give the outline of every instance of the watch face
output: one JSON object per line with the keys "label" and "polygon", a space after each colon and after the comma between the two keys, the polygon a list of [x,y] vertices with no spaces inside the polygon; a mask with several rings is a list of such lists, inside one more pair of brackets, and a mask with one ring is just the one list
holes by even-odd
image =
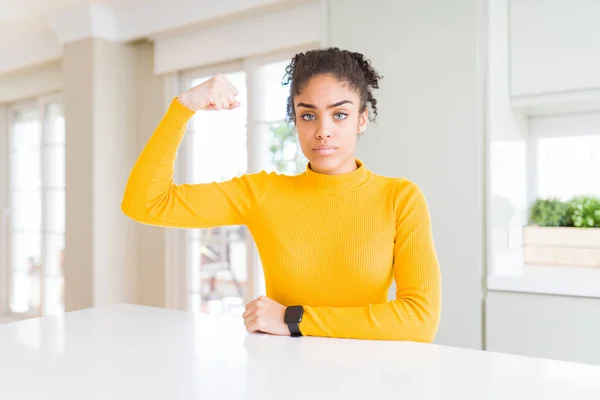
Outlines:
{"label": "watch face", "polygon": [[284,322],[288,324],[291,323],[297,323],[301,322],[303,313],[303,308],[300,306],[292,306],[287,308],[285,313]]}

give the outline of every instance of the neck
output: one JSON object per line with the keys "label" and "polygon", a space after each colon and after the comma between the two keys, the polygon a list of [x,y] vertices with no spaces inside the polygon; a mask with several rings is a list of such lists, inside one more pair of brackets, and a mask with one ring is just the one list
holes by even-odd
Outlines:
{"label": "neck", "polygon": [[363,185],[372,179],[373,174],[365,168],[359,159],[352,160],[353,168],[349,172],[332,174],[333,173],[321,173],[314,170],[309,162],[303,175],[305,176],[306,182],[312,186],[331,193],[342,192],[355,189]]}
{"label": "neck", "polygon": [[316,167],[310,163],[308,165],[309,168],[316,173],[320,174],[331,175],[339,175],[346,174],[352,172],[357,169],[359,165],[356,159],[352,158],[343,164],[332,169],[327,170]]}

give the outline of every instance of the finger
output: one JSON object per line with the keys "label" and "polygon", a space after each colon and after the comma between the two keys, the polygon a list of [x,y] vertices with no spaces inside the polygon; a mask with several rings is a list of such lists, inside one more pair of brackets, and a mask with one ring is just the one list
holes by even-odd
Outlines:
{"label": "finger", "polygon": [[256,307],[252,307],[252,308],[245,310],[243,314],[242,313],[242,318],[246,319],[249,316],[253,313],[257,311]]}
{"label": "finger", "polygon": [[237,101],[236,101],[228,107],[228,110],[232,110],[240,107],[241,105],[241,103]]}
{"label": "finger", "polygon": [[258,326],[258,322],[259,321],[255,320],[246,326],[246,330],[251,333],[258,332],[260,331]]}
{"label": "finger", "polygon": [[231,103],[229,97],[229,93],[225,91],[222,91],[220,94],[221,105],[222,109],[228,109]]}
{"label": "finger", "polygon": [[214,110],[216,105],[216,101],[214,93],[213,95],[212,93],[210,97],[209,97],[207,105],[205,109],[208,110]]}
{"label": "finger", "polygon": [[230,91],[227,93],[228,97],[228,106],[232,106],[231,105],[236,103],[236,99],[234,94]]}
{"label": "finger", "polygon": [[239,92],[237,88],[227,79],[225,79],[229,87],[235,96],[239,95]]}
{"label": "finger", "polygon": [[246,327],[247,326],[255,321],[258,317],[256,314],[257,313],[252,313],[244,319],[244,323]]}
{"label": "finger", "polygon": [[251,305],[250,304],[249,307],[247,307],[245,312],[246,316],[250,315],[250,314],[255,312],[258,311],[259,306],[255,303]]}
{"label": "finger", "polygon": [[212,104],[212,109],[216,110],[220,110],[223,108],[222,101],[220,93],[216,92],[213,96],[213,100],[211,104]]}
{"label": "finger", "polygon": [[259,297],[251,301],[247,304],[245,308],[248,309],[257,303],[261,298]]}

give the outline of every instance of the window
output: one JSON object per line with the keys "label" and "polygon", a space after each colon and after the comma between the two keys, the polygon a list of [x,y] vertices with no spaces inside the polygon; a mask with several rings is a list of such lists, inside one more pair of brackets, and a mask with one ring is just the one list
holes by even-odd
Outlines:
{"label": "window", "polygon": [[[490,182],[488,261],[487,289],[593,297],[598,297],[599,268],[591,266],[598,261],[597,229],[570,230],[563,228],[526,226],[534,224],[529,219],[531,207],[537,199],[555,198],[564,202],[579,196],[600,197],[600,112],[570,113],[529,117],[524,123],[514,125],[515,130],[506,132],[502,140],[493,139],[489,146]],[[565,214],[565,208],[552,208]]]}
{"label": "window", "polygon": [[575,196],[582,195],[591,195],[600,197],[600,130],[598,136],[583,136],[539,138],[537,142],[537,196],[545,198],[555,197],[565,201]]}
{"label": "window", "polygon": [[[293,127],[286,122],[286,105],[289,87],[281,85],[291,54],[278,58],[248,61],[200,71],[191,71],[181,75],[181,81],[186,89],[205,81],[218,72],[222,72],[240,92],[238,98],[243,105],[236,110],[224,112],[198,113],[191,120],[180,152],[182,161],[177,167],[181,177],[187,182],[196,183],[227,180],[245,173],[263,170],[291,174],[302,172],[306,165],[306,160],[302,154]],[[264,283],[258,254],[251,236],[245,226],[229,226],[210,229],[186,230],[181,236],[187,256],[187,270],[180,275],[188,277],[184,285],[187,291],[186,301],[188,309],[195,312],[225,315],[241,315],[247,301],[264,292]]]}
{"label": "window", "polygon": [[6,266],[8,278],[8,313],[27,316],[51,315],[64,311],[64,290],[63,265],[65,233],[65,131],[62,107],[57,98],[47,99],[30,104],[11,107],[9,111],[9,203],[7,223],[7,237],[8,261]]}

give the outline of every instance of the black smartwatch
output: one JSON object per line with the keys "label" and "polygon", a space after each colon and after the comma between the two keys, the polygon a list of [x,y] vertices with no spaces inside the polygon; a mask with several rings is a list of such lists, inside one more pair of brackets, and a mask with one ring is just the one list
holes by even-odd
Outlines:
{"label": "black smartwatch", "polygon": [[299,324],[302,320],[304,310],[302,306],[290,306],[286,308],[284,317],[284,321],[288,326],[292,337],[298,337],[303,336],[299,328]]}

